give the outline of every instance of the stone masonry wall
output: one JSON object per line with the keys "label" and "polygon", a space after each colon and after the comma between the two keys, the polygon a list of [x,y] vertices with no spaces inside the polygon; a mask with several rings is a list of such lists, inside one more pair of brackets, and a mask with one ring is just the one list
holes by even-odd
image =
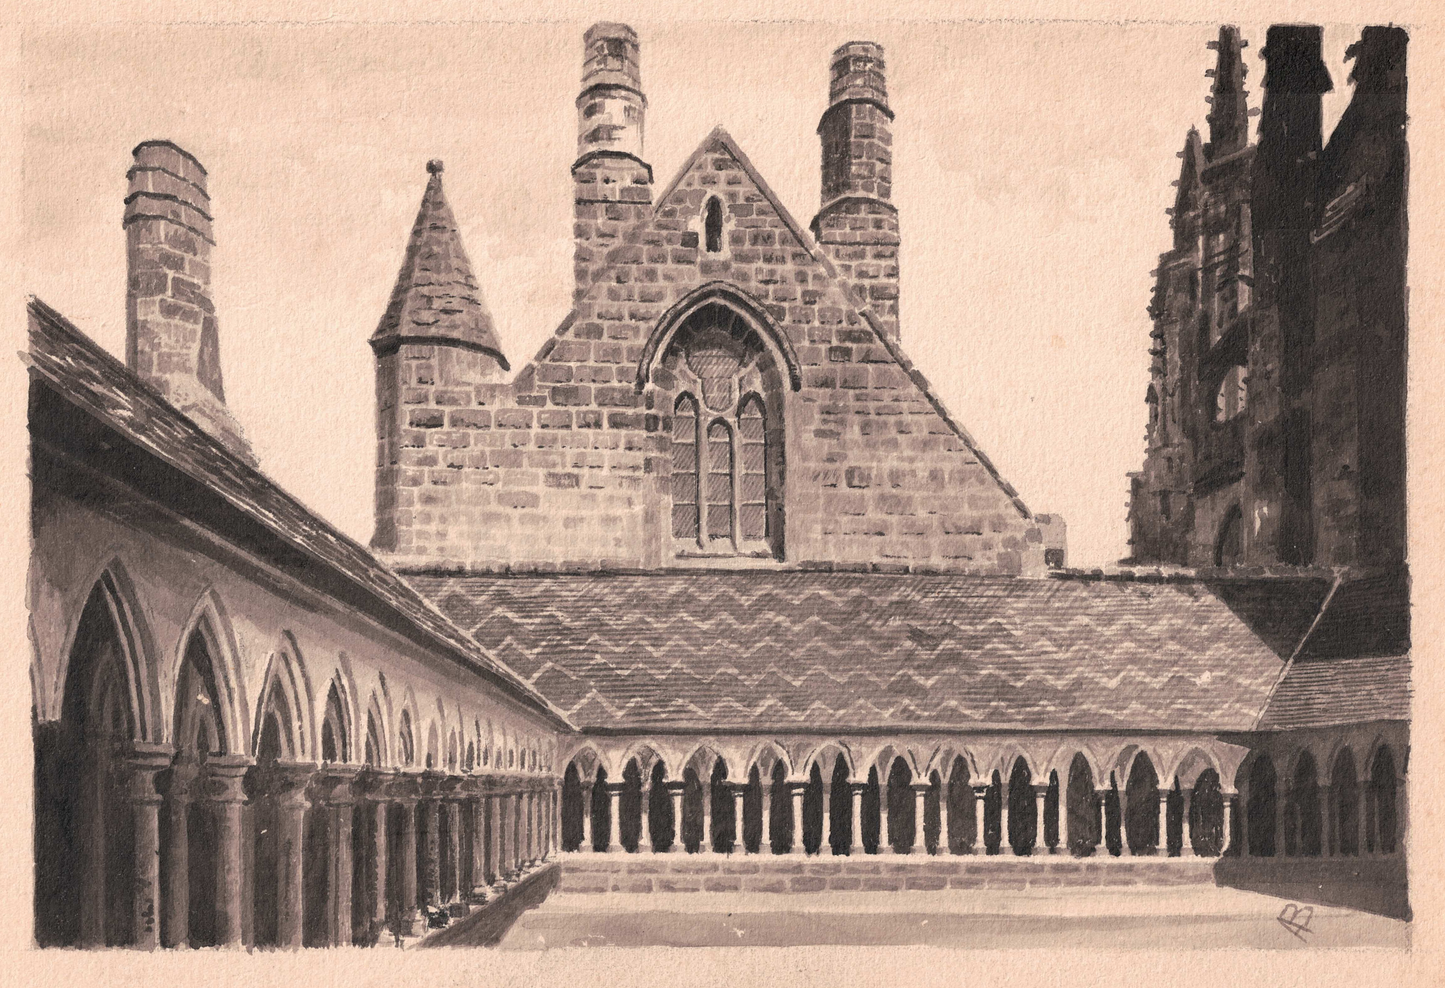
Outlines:
{"label": "stone masonry wall", "polygon": [[[1042,535],[1012,490],[997,479],[936,408],[919,373],[868,322],[755,176],[729,138],[719,130],[706,141],[656,208],[623,202],[579,204],[579,231],[577,301],[573,312],[509,388],[473,387],[469,403],[442,411],[431,403],[413,408],[418,455],[437,457],[429,475],[403,477],[425,510],[399,539],[393,564],[413,568],[553,569],[673,565],[670,525],[670,412],[635,387],[645,346],[670,307],[705,283],[724,282],[760,302],[785,335],[800,364],[801,390],[786,393],[785,562],[807,565],[901,566],[985,573],[1035,573],[1043,570]],[[696,217],[712,194],[724,200],[727,216],[725,249],[709,255],[695,244]]]}

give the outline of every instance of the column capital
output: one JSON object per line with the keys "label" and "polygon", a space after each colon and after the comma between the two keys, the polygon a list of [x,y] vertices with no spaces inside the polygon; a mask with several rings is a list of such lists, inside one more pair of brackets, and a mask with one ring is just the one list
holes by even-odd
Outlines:
{"label": "column capital", "polygon": [[398,771],[387,782],[387,794],[393,801],[414,803],[422,797],[422,779],[420,771],[403,769]]}
{"label": "column capital", "polygon": [[274,797],[283,805],[305,807],[308,803],[308,791],[316,771],[315,763],[296,761],[278,761],[260,766],[251,774],[253,795]]}
{"label": "column capital", "polygon": [[199,763],[192,759],[187,758],[173,762],[165,794],[176,802],[188,802],[194,793],[194,788],[201,771]]}
{"label": "column capital", "polygon": [[229,803],[244,803],[246,799],[243,784],[247,773],[254,764],[254,760],[245,755],[213,755],[203,761],[200,783],[201,792],[210,802]]}
{"label": "column capital", "polygon": [[352,786],[360,771],[360,766],[341,763],[327,763],[314,772],[312,786],[318,800],[332,806],[348,806],[353,804],[355,796]]}
{"label": "column capital", "polygon": [[467,778],[459,773],[445,773],[435,784],[435,791],[437,796],[445,800],[454,800],[461,794]]}
{"label": "column capital", "polygon": [[932,788],[931,782],[927,781],[919,781],[915,780],[908,786],[918,793],[928,793]]}
{"label": "column capital", "polygon": [[170,766],[173,756],[173,749],[169,745],[145,743],[136,743],[126,758],[126,766],[129,772],[128,796],[132,803],[160,804],[163,797],[155,786],[156,776]]}
{"label": "column capital", "polygon": [[366,765],[361,768],[353,784],[353,790],[358,796],[375,800],[384,800],[398,770],[394,768],[372,765]]}
{"label": "column capital", "polygon": [[421,799],[436,799],[441,797],[443,781],[447,778],[446,774],[438,769],[423,769],[417,776],[418,793]]}

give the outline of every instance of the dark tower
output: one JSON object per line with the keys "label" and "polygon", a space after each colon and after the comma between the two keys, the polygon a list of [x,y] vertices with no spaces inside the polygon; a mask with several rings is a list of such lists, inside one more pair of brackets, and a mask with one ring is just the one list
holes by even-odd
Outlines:
{"label": "dark tower", "polygon": [[1314,338],[1314,288],[1310,267],[1310,234],[1315,213],[1318,158],[1322,143],[1322,94],[1332,89],[1331,77],[1321,59],[1322,29],[1316,25],[1277,25],[1270,27],[1263,53],[1267,65],[1258,144],[1252,172],[1251,205],[1255,253],[1255,310],[1251,346],[1251,379],[1260,385],[1252,399],[1252,462],[1247,481],[1255,508],[1253,561],[1304,565],[1314,563],[1312,464],[1313,427],[1310,394]]}

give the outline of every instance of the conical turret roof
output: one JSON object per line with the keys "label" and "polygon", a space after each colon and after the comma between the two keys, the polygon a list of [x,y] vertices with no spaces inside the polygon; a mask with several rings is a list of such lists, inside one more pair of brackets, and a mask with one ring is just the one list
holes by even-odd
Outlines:
{"label": "conical turret roof", "polygon": [[388,307],[369,343],[379,352],[406,343],[450,344],[491,354],[505,371],[510,369],[499,343],[492,321],[461,240],[459,228],[442,188],[443,163],[435,159],[426,165],[430,176],[406,249],[405,256]]}

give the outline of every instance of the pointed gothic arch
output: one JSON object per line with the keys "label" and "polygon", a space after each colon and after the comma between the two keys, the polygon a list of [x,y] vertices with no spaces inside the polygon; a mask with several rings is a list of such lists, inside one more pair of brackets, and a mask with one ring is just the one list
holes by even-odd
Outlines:
{"label": "pointed gothic arch", "polygon": [[320,754],[316,741],[317,733],[311,721],[313,706],[311,685],[294,639],[289,633],[283,633],[281,640],[271,655],[263,678],[255,722],[250,733],[250,753],[256,755],[261,751],[263,734],[268,730],[268,720],[273,718],[284,758],[296,760],[317,758]]}
{"label": "pointed gothic arch", "polygon": [[[118,556],[112,556],[97,572],[67,633],[61,653],[66,659],[57,665],[53,704],[60,717],[71,675],[76,643],[82,620],[94,600],[111,621],[118,657],[123,661],[128,679],[126,688],[136,740],[165,741],[165,707],[162,701],[154,642],[128,573]],[[39,649],[32,651],[32,677],[40,676]],[[32,695],[39,698],[41,694],[32,688]],[[37,711],[43,720],[46,711]]]}
{"label": "pointed gothic arch", "polygon": [[[224,607],[218,595],[209,588],[200,594],[179,638],[171,669],[170,682],[175,686],[177,698],[181,691],[180,679],[194,643],[199,642],[203,648],[215,686],[214,713],[225,743],[224,753],[245,753],[245,740],[250,732],[246,729],[249,720],[234,635]],[[295,649],[295,642],[286,634],[282,641]],[[169,721],[173,726],[176,719],[172,716]]]}
{"label": "pointed gothic arch", "polygon": [[784,366],[787,384],[794,392],[802,390],[801,364],[787,334],[757,298],[728,282],[711,281],[691,291],[664,313],[649,338],[640,357],[634,387],[640,394],[651,381],[658,357],[664,353],[678,331],[688,319],[705,306],[712,304],[724,306],[741,316],[775,348]]}
{"label": "pointed gothic arch", "polygon": [[353,746],[351,742],[351,719],[347,707],[342,698],[342,685],[338,679],[333,679],[328,688],[320,731],[319,754],[322,762],[348,763],[352,761]]}

